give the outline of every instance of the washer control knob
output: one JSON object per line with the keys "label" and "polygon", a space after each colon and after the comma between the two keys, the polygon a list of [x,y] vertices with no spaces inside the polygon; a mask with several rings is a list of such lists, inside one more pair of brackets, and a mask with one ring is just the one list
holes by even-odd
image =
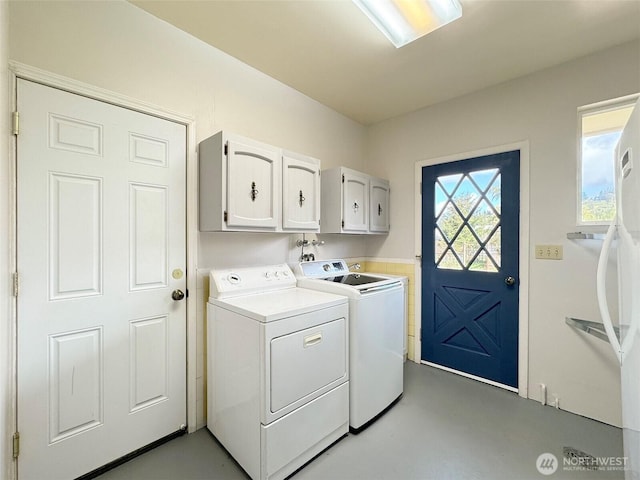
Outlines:
{"label": "washer control knob", "polygon": [[328,272],[331,268],[331,265],[329,264],[324,264],[323,267],[324,271]]}
{"label": "washer control knob", "polygon": [[271,278],[272,274],[270,271],[266,271],[264,275],[267,279]]}

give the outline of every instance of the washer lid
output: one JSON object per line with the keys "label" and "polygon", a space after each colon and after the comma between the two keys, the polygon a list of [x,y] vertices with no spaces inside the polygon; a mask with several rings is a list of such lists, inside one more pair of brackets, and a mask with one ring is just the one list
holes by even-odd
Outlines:
{"label": "washer lid", "polygon": [[300,279],[318,279],[354,288],[359,290],[380,285],[394,281],[397,281],[396,277],[382,274],[353,272],[349,270],[347,262],[343,259],[332,259],[328,260],[324,260],[305,262],[299,263],[296,268],[296,273],[298,277],[298,285],[305,286],[300,284]]}
{"label": "washer lid", "polygon": [[321,309],[348,303],[347,297],[303,288],[294,287],[286,289],[222,299],[210,298],[210,303],[261,322],[269,322],[307,313]]}
{"label": "washer lid", "polygon": [[349,274],[330,277],[323,278],[322,280],[353,286],[367,285],[368,284],[382,281],[387,280],[386,278],[378,277],[367,274],[349,273]]}
{"label": "washer lid", "polygon": [[395,288],[403,288],[403,277],[397,277],[389,275],[377,274],[371,274],[370,276],[377,279],[374,282],[352,285],[339,281],[341,280],[333,281],[333,277],[323,278],[314,278],[298,277],[298,285],[303,288],[307,288],[340,295],[346,295],[350,298],[358,299],[365,295],[376,293]]}

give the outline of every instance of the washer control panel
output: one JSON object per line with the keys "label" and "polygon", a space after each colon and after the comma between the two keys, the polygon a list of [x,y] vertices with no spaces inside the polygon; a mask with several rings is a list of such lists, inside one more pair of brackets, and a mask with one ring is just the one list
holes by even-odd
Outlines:
{"label": "washer control panel", "polygon": [[342,259],[335,259],[331,260],[327,260],[304,262],[302,262],[298,265],[303,276],[311,278],[323,278],[333,276],[343,275],[349,272],[349,271],[346,261]]}
{"label": "washer control panel", "polygon": [[270,266],[248,267],[229,269],[215,269],[210,272],[210,297],[215,298],[220,298],[266,292],[273,290],[296,286],[296,280],[289,266],[285,264],[279,264]]}

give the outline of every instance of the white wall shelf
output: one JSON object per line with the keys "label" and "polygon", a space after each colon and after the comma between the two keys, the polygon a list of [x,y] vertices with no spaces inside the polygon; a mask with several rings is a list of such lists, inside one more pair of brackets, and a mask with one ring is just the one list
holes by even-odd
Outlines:
{"label": "white wall shelf", "polygon": [[568,232],[567,235],[567,239],[572,240],[604,240],[605,234],[603,233],[578,232]]}

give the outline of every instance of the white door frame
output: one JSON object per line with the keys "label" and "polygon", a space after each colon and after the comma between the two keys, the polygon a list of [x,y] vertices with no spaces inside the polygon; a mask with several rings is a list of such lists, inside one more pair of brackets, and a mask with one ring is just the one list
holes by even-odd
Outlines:
{"label": "white door frame", "polygon": [[[519,262],[519,327],[518,350],[518,395],[524,398],[528,398],[528,357],[529,307],[528,303],[529,295],[529,183],[529,140],[518,142],[435,158],[417,161],[415,167],[415,246],[416,258],[421,258],[422,234],[422,198],[421,191],[422,171],[423,167],[516,150],[520,150],[520,219]],[[421,340],[420,336],[421,328],[421,262],[417,261],[415,267],[415,302],[414,359],[415,363],[421,363]]]}
{"label": "white door frame", "polygon": [[[196,278],[197,258],[197,221],[198,217],[197,186],[197,163],[195,118],[181,114],[104,89],[17,62],[9,61],[9,69],[11,73],[12,111],[17,111],[17,79],[21,78],[62,90],[185,125],[187,134],[186,143],[186,208],[187,288],[190,294],[187,298],[187,340],[186,376],[187,417],[188,433],[196,430],[197,411],[196,406],[197,325],[196,316],[198,298]],[[10,243],[10,274],[17,271],[17,241],[16,230],[17,212],[16,195],[17,189],[16,164],[16,139],[14,135],[12,152],[10,185],[11,191],[10,219],[11,229],[9,233]],[[11,373],[12,383],[11,388],[12,410],[10,417],[9,427],[16,431],[17,373],[17,331],[16,298],[13,296],[11,311],[12,362]],[[15,467],[12,475],[16,476]],[[14,432],[8,432],[9,436]]]}

